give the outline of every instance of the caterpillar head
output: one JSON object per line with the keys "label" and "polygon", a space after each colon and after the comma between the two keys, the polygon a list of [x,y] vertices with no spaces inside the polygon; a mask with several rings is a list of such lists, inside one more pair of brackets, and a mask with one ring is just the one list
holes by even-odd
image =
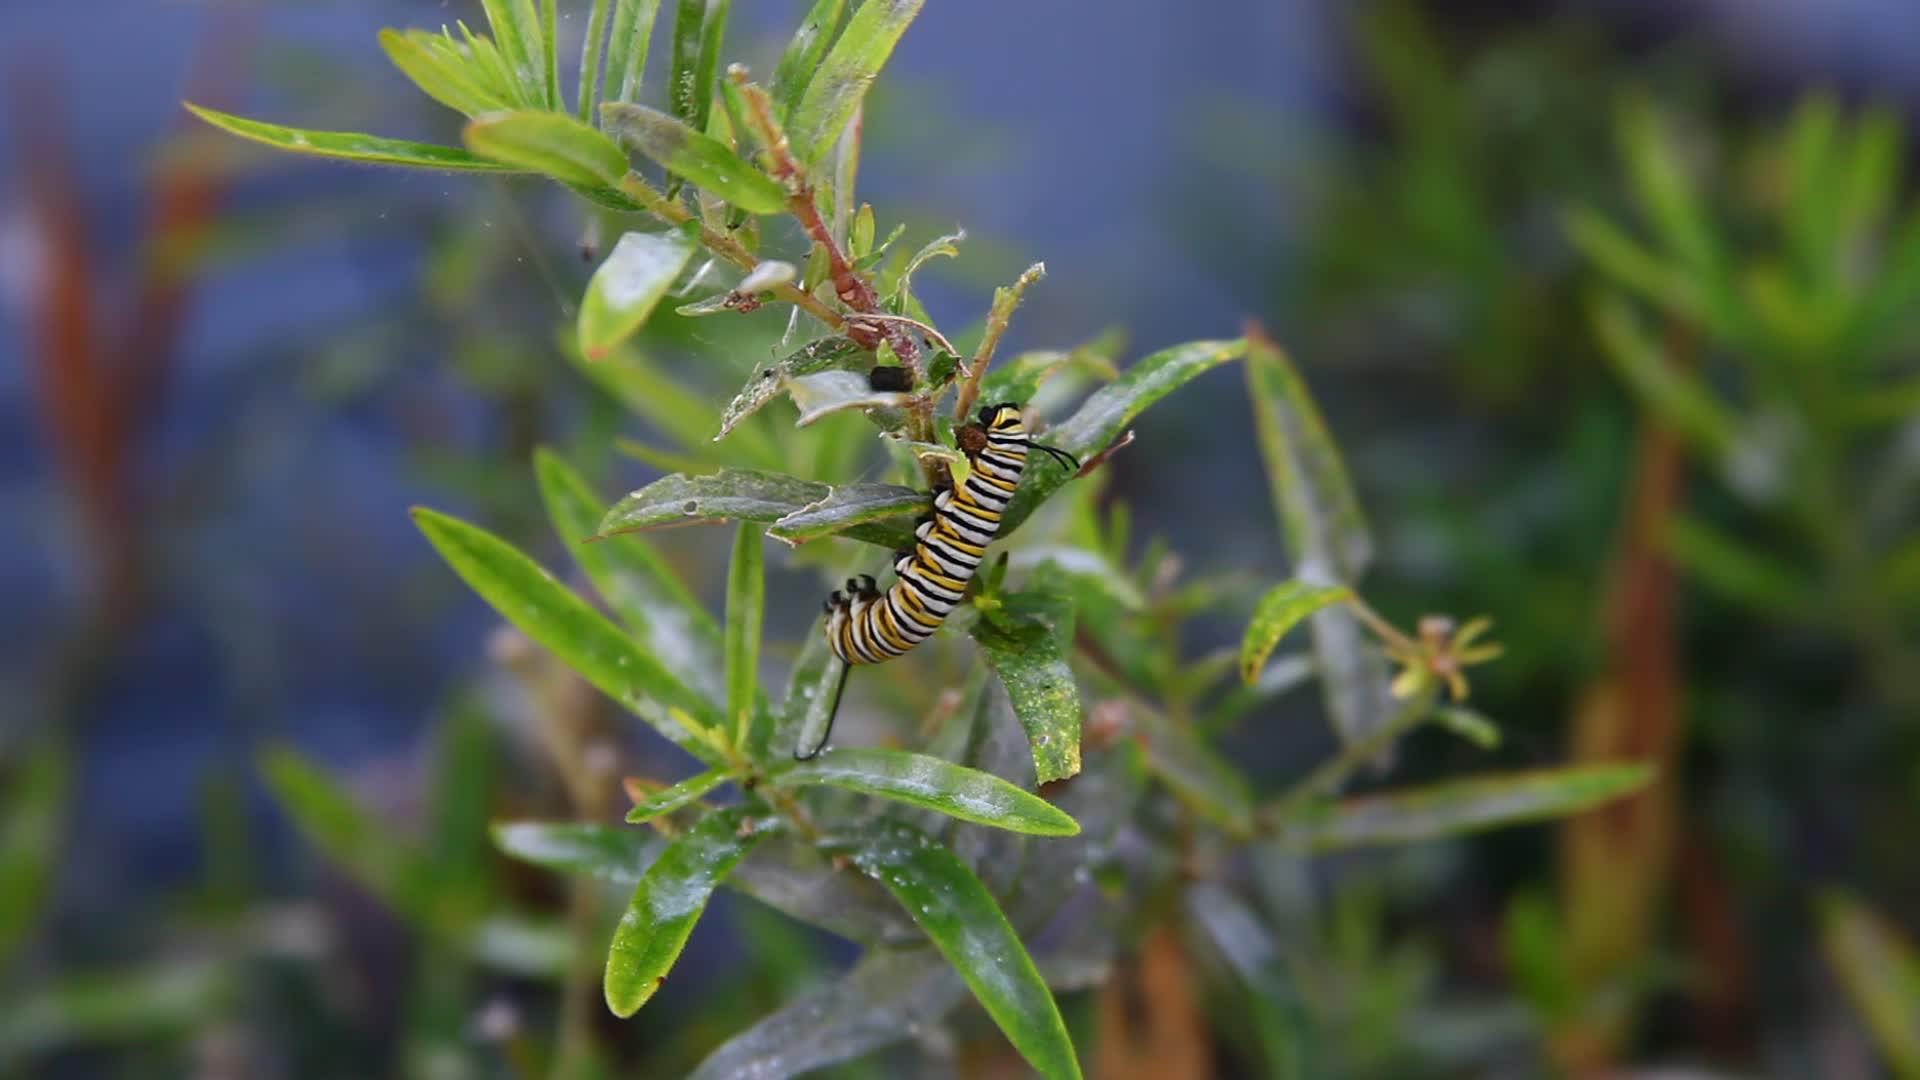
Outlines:
{"label": "caterpillar head", "polygon": [[1018,429],[1023,424],[1023,407],[1017,402],[1004,402],[981,407],[978,414],[979,423],[990,432],[998,431],[1002,432]]}

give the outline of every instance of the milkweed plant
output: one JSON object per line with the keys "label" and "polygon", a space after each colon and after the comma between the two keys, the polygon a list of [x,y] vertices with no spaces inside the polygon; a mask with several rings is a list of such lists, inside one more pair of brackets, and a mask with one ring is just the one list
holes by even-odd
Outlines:
{"label": "milkweed plant", "polygon": [[[672,6],[665,101],[642,102],[659,0],[592,0],[575,93],[563,94],[555,0],[482,0],[487,30],[382,31],[386,54],[426,95],[466,116],[462,147],[285,127],[188,105],[210,125],[284,150],[420,169],[537,174],[573,192],[590,238],[615,228],[559,345],[583,373],[679,445],[631,448],[668,474],[608,506],[574,467],[547,450],[535,458],[541,498],[593,597],[578,594],[498,534],[430,508],[415,521],[453,570],[523,636],[684,752],[690,777],[629,780],[626,822],[495,822],[494,842],[513,858],[632,890],[604,951],[604,1003],[625,1018],[659,993],[715,889],[726,885],[863,948],[854,967],[713,1049],[696,1076],[792,1076],[910,1037],[973,998],[1035,1071],[1049,1077],[1079,1077],[1081,1060],[1053,995],[1101,984],[1139,926],[1172,918],[1212,951],[1255,1003],[1288,997],[1289,968],[1228,852],[1254,849],[1289,860],[1365,845],[1413,842],[1578,811],[1645,783],[1638,763],[1512,772],[1342,797],[1357,773],[1389,767],[1398,740],[1429,724],[1490,746],[1499,729],[1468,707],[1468,667],[1498,655],[1484,620],[1427,616],[1405,631],[1374,612],[1356,591],[1371,558],[1369,533],[1332,438],[1289,355],[1255,325],[1236,338],[1188,342],[1115,366],[1112,340],[1000,358],[996,347],[1041,265],[996,292],[981,324],[946,334],[913,289],[929,260],[959,257],[961,234],[914,243],[856,195],[864,99],[923,0],[816,0],[768,78],[722,61],[728,0],[681,0]],[[858,705],[863,722],[805,761],[794,750],[829,721],[843,673],[819,622],[793,650],[762,645],[767,551],[821,569],[825,581],[884,570],[919,541],[913,520],[979,465],[965,437],[975,409],[994,402],[1023,407],[1029,429],[1079,467],[1028,464],[998,517],[994,545],[921,659],[938,677]],[[1259,597],[1239,649],[1184,655],[1180,628],[1194,615],[1245,612],[1241,580],[1185,580],[1162,544],[1133,557],[1127,507],[1099,499],[1106,461],[1132,441],[1134,418],[1198,374],[1240,362],[1278,521],[1296,574]],[[670,294],[684,316],[734,320],[766,307],[785,313],[785,344],[720,408],[635,348],[635,336]],[[1240,769],[1214,745],[1306,679],[1317,679],[1340,750],[1288,786]],[[651,528],[734,524],[723,621],[702,607],[645,535]],[[1276,1073],[1301,1071],[1307,1044],[1267,1034],[1260,1050]],[[284,756],[270,769],[297,787],[313,778]],[[761,681],[776,656],[793,657],[783,687]],[[880,460],[904,483],[854,482]],[[1306,647],[1276,658],[1277,645],[1302,623]],[[799,414],[796,426],[770,421],[784,396]]]}

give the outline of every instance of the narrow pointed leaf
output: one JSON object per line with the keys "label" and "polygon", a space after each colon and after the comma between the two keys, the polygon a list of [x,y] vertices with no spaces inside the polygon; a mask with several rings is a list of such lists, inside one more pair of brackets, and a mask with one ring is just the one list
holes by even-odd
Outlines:
{"label": "narrow pointed leaf", "polygon": [[[715,473],[701,476],[670,475],[629,495],[613,507],[599,524],[602,535],[670,526],[736,520],[770,524],[829,497],[831,486],[781,474],[742,469],[723,469]],[[844,535],[894,549],[911,542],[911,529],[885,521],[868,521],[845,528]]]}
{"label": "narrow pointed leaf", "polygon": [[971,822],[1034,835],[1069,836],[1080,830],[1072,818],[1046,801],[992,774],[912,752],[868,747],[849,747],[826,751],[814,760],[781,764],[771,775],[771,783],[780,787],[827,785],[899,801]]}
{"label": "narrow pointed leaf", "polygon": [[1267,658],[1287,631],[1316,611],[1351,597],[1351,590],[1343,586],[1319,586],[1292,579],[1277,586],[1261,598],[1243,638],[1240,653],[1240,671],[1243,681],[1250,685],[1256,681]]}
{"label": "narrow pointed leaf", "polygon": [[1316,567],[1339,582],[1357,582],[1372,558],[1372,542],[1340,454],[1302,377],[1285,353],[1269,340],[1256,339],[1248,345],[1248,391],[1254,410],[1261,452],[1269,477],[1272,498],[1296,567]]}
{"label": "narrow pointed leaf", "polygon": [[756,370],[724,411],[716,441],[726,436],[740,423],[788,388],[788,379],[830,370],[858,371],[863,373],[873,365],[872,353],[843,336],[832,336],[811,342],[789,355]]}
{"label": "narrow pointed leaf", "polygon": [[428,509],[415,508],[415,522],[460,577],[529,638],[546,647],[591,684],[638,713],[667,738],[710,765],[720,764],[717,753],[665,714],[664,709],[678,709],[700,725],[711,730],[719,718],[716,710],[601,614],[507,542],[482,529]]}
{"label": "narrow pointed leaf", "polygon": [[966,982],[984,1008],[1031,1066],[1047,1078],[1077,1078],[1081,1075],[1072,1043],[1052,996],[1024,946],[980,880],[951,851],[930,841],[924,834],[898,823],[881,825],[874,837],[854,850],[852,864],[890,890]]}
{"label": "narrow pointed leaf", "polygon": [[[614,349],[603,360],[590,360],[579,347],[565,347],[566,356],[585,377],[686,450],[698,450],[700,459],[717,459],[714,463],[779,469],[788,466],[789,460],[767,431],[747,426],[721,447],[710,446],[711,407],[707,397],[666,372],[656,359],[628,347]],[[577,336],[562,345],[578,346]]]}
{"label": "narrow pointed leaf", "polygon": [[558,37],[557,0],[539,0],[539,26],[537,59],[542,83],[542,95],[546,108],[557,113],[564,109],[564,102],[561,96],[557,52]]}
{"label": "narrow pointed leaf", "polygon": [[1139,709],[1136,719],[1136,734],[1147,770],[1159,779],[1185,806],[1236,836],[1250,835],[1253,825],[1253,799],[1244,775],[1210,746],[1192,728],[1177,726],[1160,715]]}
{"label": "narrow pointed leaf", "polygon": [[1811,610],[1816,590],[1800,570],[1692,515],[1681,514],[1670,517],[1663,542],[1679,564],[1698,580],[1735,601],[1780,614]]}
{"label": "narrow pointed leaf", "polygon": [[519,822],[496,823],[491,830],[494,843],[503,853],[530,864],[562,873],[586,875],[617,885],[634,886],[668,844],[660,832],[581,822]]}
{"label": "narrow pointed leaf", "polygon": [[592,123],[596,115],[600,88],[600,70],[602,53],[605,46],[610,0],[592,0],[583,43],[576,102],[576,113],[583,122]]}
{"label": "narrow pointed leaf", "polygon": [[545,94],[534,50],[540,32],[532,0],[481,0],[493,38],[498,44],[503,57],[510,67],[522,100],[529,104],[539,103]]}
{"label": "narrow pointed leaf", "polygon": [[604,995],[609,1008],[620,1018],[631,1015],[649,1000],[664,981],[717,885],[765,835],[765,830],[754,827],[741,807],[711,812],[667,847],[643,875],[612,936],[604,979]]}
{"label": "narrow pointed leaf", "polygon": [[990,666],[1005,686],[1017,716],[1030,742],[1038,784],[1074,776],[1081,768],[1081,706],[1078,689],[1061,642],[1054,629],[1035,619],[990,621],[982,619],[972,633],[985,651]]}
{"label": "narrow pointed leaf", "polygon": [[625,819],[629,823],[643,823],[657,817],[671,813],[693,803],[730,778],[728,770],[721,768],[713,768],[660,790],[637,802],[628,812]]}
{"label": "narrow pointed leaf", "polygon": [[62,820],[65,814],[71,769],[70,754],[60,741],[49,738],[12,761],[5,787],[0,789],[0,880],[8,883],[0,892],[0,969],[28,935],[42,914],[61,853]]}
{"label": "narrow pointed leaf", "polygon": [[237,136],[293,152],[365,162],[434,169],[509,172],[529,171],[522,167],[482,157],[461,148],[374,136],[360,133],[298,129],[239,117],[187,103],[184,107],[205,122]]}
{"label": "narrow pointed leaf", "polygon": [[[1247,346],[1243,340],[1195,342],[1174,346],[1138,360],[1115,381],[1092,394],[1074,416],[1041,434],[1039,439],[1084,459],[1113,443],[1142,411],[1180,386],[1208,370],[1243,355]],[[1074,477],[1042,454],[1031,457],[1019,488],[1005,511],[999,535],[1006,537],[1052,494]]]}
{"label": "narrow pointed leaf", "polygon": [[623,235],[590,280],[578,314],[578,339],[582,354],[590,361],[601,359],[641,328],[696,250],[694,242],[678,231],[659,233],[629,232]]}
{"label": "narrow pointed leaf", "polygon": [[708,124],[715,88],[719,52],[728,12],[728,0],[678,0],[673,34],[670,79],[668,93],[672,114],[697,131],[704,131]]}
{"label": "narrow pointed leaf", "polygon": [[716,705],[725,700],[724,657],[721,632],[713,617],[645,539],[627,534],[594,540],[606,503],[579,474],[552,451],[542,446],[535,451],[536,475],[552,525],[606,605],[669,671],[680,673],[686,683]]}
{"label": "narrow pointed leaf", "polygon": [[1627,302],[1614,294],[1595,296],[1588,307],[1599,342],[1615,369],[1645,405],[1713,458],[1723,462],[1733,457],[1738,439],[1738,421],[1698,378],[1671,363],[1660,347],[1652,341]]}
{"label": "narrow pointed leaf", "polygon": [[448,107],[469,116],[512,107],[512,101],[498,96],[477,77],[470,58],[452,52],[451,42],[441,36],[419,31],[402,31],[389,28],[380,31],[378,39],[389,60],[430,97]]}
{"label": "narrow pointed leaf", "polygon": [[834,145],[906,29],[918,13],[924,0],[867,0],[854,13],[846,27],[813,74],[789,118],[788,131],[793,148],[802,163],[810,165],[824,158]]}
{"label": "narrow pointed leaf", "polygon": [[846,0],[816,0],[783,52],[770,83],[770,94],[776,106],[776,119],[784,123],[790,115],[837,34],[846,6]]}
{"label": "narrow pointed leaf", "polygon": [[428,919],[434,915],[429,885],[413,868],[425,865],[420,854],[398,840],[386,825],[367,811],[344,785],[288,747],[273,747],[260,755],[259,768],[267,787],[304,839],[357,883],[393,911],[412,920]]}
{"label": "narrow pointed leaf", "polygon": [[[843,532],[860,525],[913,516],[930,510],[928,493],[899,485],[881,484],[848,484],[834,486],[823,498],[778,519],[768,531],[769,535],[795,546],[818,538]],[[903,536],[907,527],[900,525]]]}
{"label": "narrow pointed leaf", "polygon": [[1895,1075],[1902,1078],[1920,1077],[1920,952],[1889,920],[1844,893],[1831,893],[1821,900],[1819,915],[1822,951]]}
{"label": "narrow pointed leaf", "polygon": [[601,132],[569,115],[541,110],[517,110],[486,114],[469,122],[463,132],[463,140],[475,153],[572,184],[614,188],[629,169],[625,153]]}
{"label": "narrow pointed leaf", "polygon": [[1274,839],[1281,847],[1298,852],[1323,852],[1371,845],[1413,843],[1567,815],[1594,807],[1639,789],[1651,780],[1655,772],[1643,763],[1532,770],[1443,783],[1386,794],[1355,797],[1296,814],[1279,823]]}
{"label": "narrow pointed leaf", "polygon": [[745,521],[737,527],[728,581],[725,634],[726,708],[736,746],[744,748],[751,744],[756,717],[760,710],[756,708],[757,675],[765,600],[764,561],[760,530]]}
{"label": "narrow pointed leaf", "polygon": [[673,116],[639,105],[617,102],[601,106],[603,127],[622,143],[729,204],[755,214],[777,214],[787,210],[788,192],[776,181],[739,156],[724,143],[687,126]]}
{"label": "narrow pointed leaf", "polygon": [[654,24],[659,8],[659,0],[617,0],[610,31],[603,96],[604,101],[636,101],[641,86]]}

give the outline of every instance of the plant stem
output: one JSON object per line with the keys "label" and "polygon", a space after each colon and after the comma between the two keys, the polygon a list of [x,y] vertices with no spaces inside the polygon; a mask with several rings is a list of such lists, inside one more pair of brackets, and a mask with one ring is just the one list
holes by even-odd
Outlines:
{"label": "plant stem", "polygon": [[1013,311],[1019,304],[1027,287],[1045,275],[1045,263],[1034,263],[1011,286],[996,289],[981,341],[968,368],[965,379],[957,395],[954,416],[957,424],[965,421],[977,397],[980,382],[1009,323]]}

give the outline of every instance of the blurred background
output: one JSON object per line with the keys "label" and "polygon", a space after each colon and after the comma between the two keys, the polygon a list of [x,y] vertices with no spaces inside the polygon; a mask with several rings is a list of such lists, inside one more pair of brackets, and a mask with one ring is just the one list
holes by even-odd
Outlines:
{"label": "blurred background", "polygon": [[[1920,116],[1920,8],[1903,0],[1101,3],[931,2],[906,36],[868,108],[862,196],[919,240],[964,225],[964,256],[930,269],[922,293],[937,318],[964,326],[1030,261],[1048,264],[1009,333],[1013,347],[1068,346],[1120,327],[1130,356],[1260,319],[1300,362],[1350,463],[1383,553],[1362,591],[1404,624],[1426,610],[1491,614],[1508,654],[1475,674],[1475,703],[1506,726],[1505,765],[1633,755],[1666,767],[1650,794],[1585,818],[1326,871],[1326,947],[1357,1004],[1338,1032],[1350,1075],[1538,1075],[1675,1064],[1727,1075],[1918,1076],[1920,1048],[1888,1041],[1920,1007],[1860,971],[1920,930],[1920,373],[1913,121]],[[378,51],[377,29],[479,19],[467,0],[189,3],[12,4],[0,50],[0,778],[0,1075],[511,1075],[513,1032],[542,1010],[537,942],[503,942],[499,962],[461,963],[321,859],[289,826],[256,764],[265,746],[295,745],[403,834],[465,825],[484,864],[486,818],[551,810],[556,783],[513,718],[512,642],[432,554],[405,514],[417,502],[452,510],[555,559],[528,461],[542,443],[591,462],[610,496],[658,474],[608,447],[650,433],[568,365],[554,337],[587,280],[578,207],[538,183],[360,167],[272,154],[197,126],[180,99],[289,124],[458,142],[458,118],[419,95]],[[1110,492],[1192,569],[1284,575],[1239,374],[1220,370],[1166,401],[1111,466]],[[723,1037],[845,959],[833,942],[741,904],[695,939],[701,972],[647,1021],[634,1075],[679,1075]],[[745,342],[691,320],[659,319],[650,339],[718,410]],[[1236,736],[1236,754],[1282,776],[1329,745],[1286,710]],[[728,53],[769,71],[803,5],[738,0]],[[725,562],[712,536],[681,529],[660,542],[716,610]],[[1461,987],[1500,1003],[1459,1028],[1408,1034],[1409,1008]],[[775,587],[771,629],[792,638],[813,617],[815,584],[796,575]],[[489,865],[473,872],[524,906],[553,901],[537,875]],[[1197,619],[1184,644],[1194,655],[1236,640],[1245,609]],[[1404,755],[1402,776],[1441,776],[1472,752],[1435,741]],[[467,817],[448,825],[447,776],[490,777]],[[1261,1072],[1228,1045],[1211,1059],[1222,1076]]]}

